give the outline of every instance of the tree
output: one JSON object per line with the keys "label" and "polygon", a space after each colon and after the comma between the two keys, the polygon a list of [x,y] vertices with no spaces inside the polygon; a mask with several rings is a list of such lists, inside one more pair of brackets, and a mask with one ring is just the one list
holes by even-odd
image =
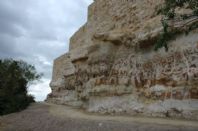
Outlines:
{"label": "tree", "polygon": [[30,103],[34,102],[34,97],[30,95],[28,95],[27,91],[28,85],[32,83],[33,81],[38,80],[40,79],[42,75],[37,73],[35,67],[26,63],[27,62],[22,61],[18,61],[11,59],[7,59],[3,60],[0,60],[0,115],[2,115],[10,113],[19,111],[25,109]]}

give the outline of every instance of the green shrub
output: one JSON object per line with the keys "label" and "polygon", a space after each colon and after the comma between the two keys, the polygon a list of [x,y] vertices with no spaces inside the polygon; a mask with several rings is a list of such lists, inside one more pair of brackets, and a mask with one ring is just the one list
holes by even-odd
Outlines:
{"label": "green shrub", "polygon": [[10,113],[19,111],[25,109],[30,103],[34,102],[34,97],[30,95],[27,94],[27,90],[28,84],[29,84],[35,80],[41,79],[40,78],[41,76],[42,75],[37,73],[35,67],[26,63],[27,62],[21,61],[16,61],[11,59],[8,59],[4,60],[0,60],[0,115],[2,115]]}
{"label": "green shrub", "polygon": [[[162,20],[162,24],[164,29],[163,33],[159,36],[156,43],[155,44],[155,50],[159,50],[157,49],[164,47],[167,52],[168,50],[168,42],[176,37],[176,36],[185,32],[186,35],[191,31],[194,29],[198,28],[198,23],[196,23],[192,25],[185,31],[180,31],[176,30],[168,31],[168,28],[167,19],[169,20],[174,19],[177,14],[175,12],[176,7],[184,7],[184,5],[186,6],[193,11],[193,14],[190,15],[194,15],[198,16],[198,0],[165,0],[165,2],[163,6],[159,9],[160,8],[156,8],[157,10],[157,14],[161,14],[165,16],[165,19]],[[190,16],[186,14],[183,14],[179,16],[184,20],[189,18]]]}

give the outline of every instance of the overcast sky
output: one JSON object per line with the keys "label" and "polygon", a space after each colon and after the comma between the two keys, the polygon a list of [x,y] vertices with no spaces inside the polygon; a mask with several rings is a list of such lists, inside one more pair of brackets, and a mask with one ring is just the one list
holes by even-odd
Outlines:
{"label": "overcast sky", "polygon": [[94,0],[0,0],[0,58],[8,58],[21,59],[36,66],[38,72],[44,73],[44,75],[41,82],[31,86],[28,91],[35,96],[37,101],[45,100],[47,94],[51,91],[49,87],[49,83],[51,79],[52,68],[54,59],[64,53],[68,51],[69,43],[69,39],[75,31],[86,22],[87,16],[87,7]]}

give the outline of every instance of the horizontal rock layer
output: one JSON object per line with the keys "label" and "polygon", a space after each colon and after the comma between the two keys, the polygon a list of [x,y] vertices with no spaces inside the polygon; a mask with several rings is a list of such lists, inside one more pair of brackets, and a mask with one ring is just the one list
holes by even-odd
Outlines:
{"label": "horizontal rock layer", "polygon": [[[83,108],[90,112],[129,114],[136,115],[136,114],[150,116],[171,117],[191,119],[198,119],[198,36],[198,30],[194,30],[187,35],[180,34],[176,39],[169,42],[169,51],[167,52],[163,49],[154,52],[154,44],[159,36],[163,29],[161,22],[162,17],[156,14],[156,7],[162,4],[163,0],[96,0],[89,7],[87,23],[83,26],[74,34],[70,40],[70,51],[58,58],[54,61],[53,76],[50,85],[52,89],[52,93],[48,96],[47,101],[55,103],[75,106]],[[192,24],[197,23],[197,16],[186,20],[168,21],[171,29],[176,28],[181,29]]]}

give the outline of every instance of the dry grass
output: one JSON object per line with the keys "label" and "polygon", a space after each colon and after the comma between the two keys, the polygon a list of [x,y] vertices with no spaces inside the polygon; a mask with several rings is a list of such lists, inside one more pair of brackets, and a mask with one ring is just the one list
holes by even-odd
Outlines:
{"label": "dry grass", "polygon": [[[75,118],[68,117],[65,115],[62,117],[52,114],[48,111],[54,109],[49,107],[52,105],[40,104],[42,103],[37,103],[32,105],[27,109],[21,112],[11,114],[6,116],[0,117],[0,130],[3,131],[147,131],[145,130],[154,131],[159,131],[157,130],[164,131],[172,131],[170,130],[177,131],[182,131],[180,130],[187,131],[187,130],[194,131],[198,131],[197,127],[172,126],[155,124],[146,124],[133,122],[105,120],[99,119],[94,120],[92,119]],[[63,113],[59,112],[60,114]],[[76,112],[71,112],[74,113]]]}

